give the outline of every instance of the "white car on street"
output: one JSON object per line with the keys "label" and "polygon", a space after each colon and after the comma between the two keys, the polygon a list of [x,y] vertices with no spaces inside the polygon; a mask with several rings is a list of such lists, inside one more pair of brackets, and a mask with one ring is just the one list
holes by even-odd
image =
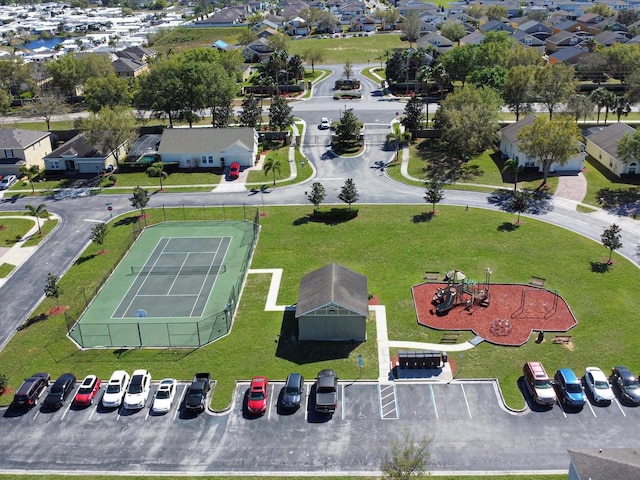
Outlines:
{"label": "white car on street", "polygon": [[129,374],[125,371],[121,370],[117,370],[112,373],[110,380],[107,385],[106,390],[102,397],[102,403],[105,408],[115,408],[121,405],[129,384]]}
{"label": "white car on street", "polygon": [[177,389],[177,380],[175,379],[168,378],[162,380],[155,395],[152,406],[152,411],[155,413],[166,413],[171,410]]}
{"label": "white car on street", "polygon": [[323,117],[318,127],[320,129],[330,129],[331,125],[331,120],[325,117]]}
{"label": "white car on street", "polygon": [[130,410],[136,410],[144,407],[148,398],[151,384],[151,374],[146,370],[140,369],[133,372],[130,383],[124,398],[124,408]]}
{"label": "white car on street", "polygon": [[592,395],[593,399],[596,403],[610,403],[614,398],[614,394],[607,378],[601,369],[594,367],[586,367],[584,379],[587,388]]}

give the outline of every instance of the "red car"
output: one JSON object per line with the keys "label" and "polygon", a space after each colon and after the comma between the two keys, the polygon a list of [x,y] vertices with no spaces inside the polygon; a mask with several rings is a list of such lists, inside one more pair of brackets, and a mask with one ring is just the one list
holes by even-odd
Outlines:
{"label": "red car", "polygon": [[229,177],[232,179],[237,179],[239,176],[240,170],[240,166],[238,162],[233,162],[230,167],[229,173]]}
{"label": "red car", "polygon": [[100,388],[101,384],[101,379],[94,375],[87,375],[84,379],[78,391],[75,396],[74,400],[77,406],[88,406],[92,404],[95,397]]}
{"label": "red car", "polygon": [[251,381],[247,406],[249,412],[255,414],[264,414],[267,408],[268,396],[268,379],[263,376],[256,376]]}

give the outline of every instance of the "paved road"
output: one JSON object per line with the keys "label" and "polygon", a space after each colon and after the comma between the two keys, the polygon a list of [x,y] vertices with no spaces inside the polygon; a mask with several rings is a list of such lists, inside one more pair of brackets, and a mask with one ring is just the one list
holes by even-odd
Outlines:
{"label": "paved road", "polygon": [[[81,433],[90,438],[91,452],[86,451],[79,431],[56,423],[49,429],[40,429],[41,417],[57,421],[58,415],[36,417],[25,449],[21,424],[7,414],[1,419],[0,464],[8,468],[73,470],[86,468],[88,455],[99,470],[120,471],[130,470],[209,471],[221,469],[244,471],[248,468],[280,470],[286,467],[306,471],[375,471],[379,463],[367,459],[367,454],[376,456],[389,437],[386,433],[398,431],[386,421],[369,425],[353,409],[355,420],[290,426],[294,429],[271,430],[263,419],[252,421],[237,418],[185,420],[181,423],[142,429],[142,423],[127,424],[124,417],[105,429],[108,417],[100,416]],[[493,416],[478,424],[483,415],[448,410],[448,401],[438,402],[448,413],[442,417],[422,416],[428,409],[430,394],[405,398],[397,426],[405,426],[435,435],[434,459],[438,469],[567,469],[568,459],[565,450],[569,444],[578,448],[595,445],[591,440],[593,431],[608,446],[628,446],[625,438],[635,438],[630,426],[638,422],[610,423],[617,406],[599,410],[565,418],[557,407],[550,416],[544,413],[508,419],[510,428],[494,425]],[[363,155],[351,159],[333,158],[327,155],[328,132],[316,129],[321,116],[336,118],[345,107],[352,108],[376,139],[387,132],[389,122],[404,106],[370,94],[377,88],[373,82],[363,79],[363,99],[345,103],[332,100],[330,87],[338,72],[316,87],[318,97],[295,104],[294,113],[308,123],[303,150],[318,171],[316,177],[304,184],[274,190],[260,199],[266,205],[306,204],[305,192],[313,181],[321,181],[328,190],[327,203],[338,203],[337,195],[346,178],[353,178],[360,192],[360,204],[424,204],[423,189],[396,183],[385,176],[379,165],[390,160],[393,153],[384,151],[380,143],[368,145]],[[0,290],[3,306],[0,310],[0,347],[4,345],[41,299],[46,273],[63,274],[88,244],[91,222],[109,220],[106,202],[112,203],[114,216],[132,210],[127,194],[58,200],[46,199],[46,208],[61,217],[60,227],[45,240],[38,254],[30,258]],[[599,242],[602,231],[614,221],[622,227],[623,254],[637,265],[640,229],[635,221],[599,211],[588,215],[576,212],[574,202],[554,199],[535,218],[569,229]],[[165,193],[151,199],[150,206],[182,206],[258,204],[256,197],[247,192],[220,193]],[[450,190],[442,203],[480,208],[499,209],[485,193]],[[23,210],[33,199],[6,199],[0,203],[0,210]],[[268,462],[261,464],[267,444],[274,448]],[[46,451],[69,459],[57,465]],[[258,440],[257,454],[247,455],[247,449]],[[331,457],[320,454],[327,448],[331,449]],[[135,415],[131,420],[138,423],[143,415]],[[487,401],[480,395],[476,402]],[[357,402],[349,407],[357,410]]]}

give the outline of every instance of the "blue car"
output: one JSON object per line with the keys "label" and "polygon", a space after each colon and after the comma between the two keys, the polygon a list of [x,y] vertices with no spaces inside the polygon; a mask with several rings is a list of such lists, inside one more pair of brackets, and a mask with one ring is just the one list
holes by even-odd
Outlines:
{"label": "blue car", "polygon": [[579,408],[585,405],[585,396],[580,381],[572,370],[568,368],[564,368],[556,371],[554,376],[554,380],[558,395],[558,398],[567,406]]}

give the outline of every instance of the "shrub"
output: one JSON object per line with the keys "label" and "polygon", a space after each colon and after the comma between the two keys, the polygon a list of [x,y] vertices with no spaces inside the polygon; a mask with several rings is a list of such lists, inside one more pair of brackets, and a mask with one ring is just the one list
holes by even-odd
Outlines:
{"label": "shrub", "polygon": [[6,389],[8,385],[8,379],[7,375],[3,374],[0,374],[0,394],[4,392]]}

